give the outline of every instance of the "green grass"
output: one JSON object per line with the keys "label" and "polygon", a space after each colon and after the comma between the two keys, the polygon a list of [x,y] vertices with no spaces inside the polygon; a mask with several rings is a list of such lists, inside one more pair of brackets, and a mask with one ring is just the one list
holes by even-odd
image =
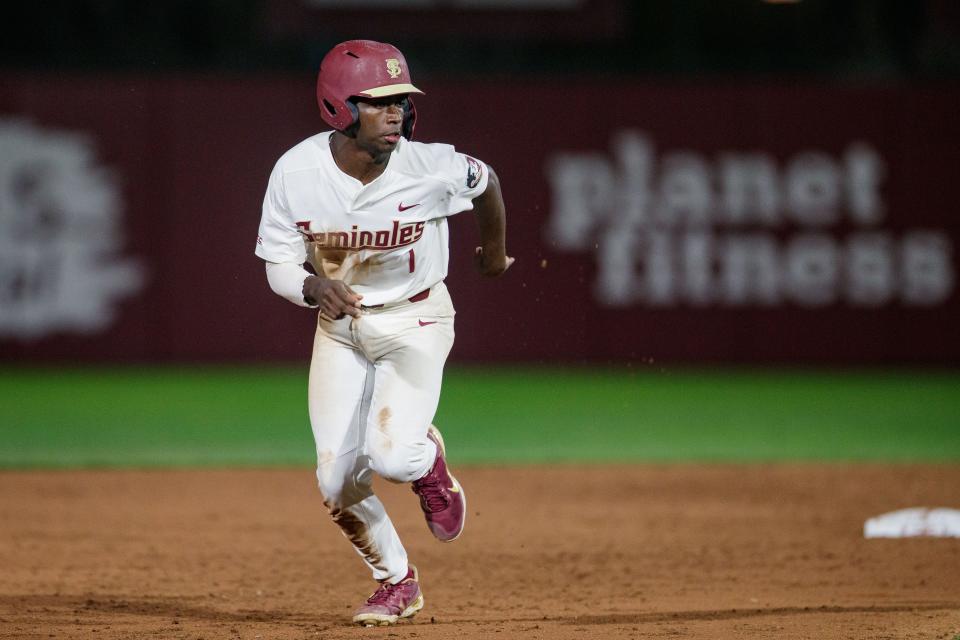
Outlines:
{"label": "green grass", "polygon": [[[485,463],[655,461],[758,461],[809,460],[960,461],[960,374],[949,372],[812,372],[721,370],[648,372],[543,368],[477,369],[455,368],[448,370],[437,418],[456,462]],[[310,465],[315,459],[306,410],[306,367],[204,367],[172,368],[0,369],[0,467]]]}

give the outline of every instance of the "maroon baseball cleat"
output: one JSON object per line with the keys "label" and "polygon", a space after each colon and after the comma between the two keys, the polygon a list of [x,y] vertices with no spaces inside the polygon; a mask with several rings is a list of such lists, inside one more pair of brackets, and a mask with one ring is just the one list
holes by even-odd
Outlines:
{"label": "maroon baseball cleat", "polygon": [[410,565],[406,577],[397,584],[382,582],[378,588],[356,612],[353,618],[353,622],[365,626],[384,626],[395,624],[399,619],[412,617],[424,607],[424,601],[418,581],[418,573],[415,566]]}
{"label": "maroon baseball cleat", "polygon": [[449,471],[446,464],[444,443],[440,432],[434,425],[430,425],[427,436],[437,445],[437,455],[432,469],[422,478],[412,483],[412,490],[420,497],[421,507],[430,530],[436,538],[443,542],[454,541],[463,531],[466,515],[466,501],[464,492],[460,484]]}

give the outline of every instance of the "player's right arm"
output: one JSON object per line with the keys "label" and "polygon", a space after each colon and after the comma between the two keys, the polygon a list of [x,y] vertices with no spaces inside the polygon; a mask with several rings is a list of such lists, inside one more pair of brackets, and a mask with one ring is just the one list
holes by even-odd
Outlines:
{"label": "player's right arm", "polygon": [[269,285],[275,293],[300,306],[315,308],[331,318],[338,319],[345,315],[360,316],[360,303],[362,295],[357,294],[347,285],[341,281],[311,274],[301,265],[289,262],[277,263],[267,261],[266,272]]}
{"label": "player's right arm", "polygon": [[299,306],[308,307],[317,307],[316,301],[305,298],[303,292],[303,287],[306,279],[312,275],[301,265],[290,262],[277,263],[265,261],[267,280],[273,292]]}
{"label": "player's right arm", "polygon": [[281,159],[274,168],[271,174],[264,200],[255,254],[265,260],[268,283],[274,292],[300,306],[317,307],[330,318],[338,318],[344,315],[359,316],[360,297],[341,281],[313,275],[303,268],[306,258],[305,240],[292,216],[285,192]]}

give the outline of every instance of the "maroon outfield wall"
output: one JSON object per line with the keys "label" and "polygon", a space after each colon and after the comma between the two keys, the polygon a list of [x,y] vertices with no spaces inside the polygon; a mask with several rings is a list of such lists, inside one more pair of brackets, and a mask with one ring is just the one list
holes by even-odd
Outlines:
{"label": "maroon outfield wall", "polygon": [[[658,85],[630,82],[457,83],[425,81],[417,137],[423,141],[445,141],[492,164],[500,174],[508,206],[510,251],[519,260],[502,281],[482,281],[471,271],[470,256],[477,234],[469,214],[453,218],[450,286],[458,309],[456,361],[880,363],[960,363],[960,310],[956,258],[960,229],[956,192],[960,181],[960,88],[847,88],[807,85]],[[254,247],[262,195],[272,164],[284,150],[323,127],[313,104],[311,79],[5,76],[0,81],[0,361],[221,361],[305,358],[311,345],[312,315],[270,294]]]}

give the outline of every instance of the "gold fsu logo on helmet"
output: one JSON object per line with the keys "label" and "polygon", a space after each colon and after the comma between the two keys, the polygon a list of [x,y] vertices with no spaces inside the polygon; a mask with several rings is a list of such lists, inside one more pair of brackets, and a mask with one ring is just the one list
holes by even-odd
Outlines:
{"label": "gold fsu logo on helmet", "polygon": [[385,60],[387,70],[391,78],[395,79],[400,76],[402,72],[399,60],[395,58],[390,58]]}

